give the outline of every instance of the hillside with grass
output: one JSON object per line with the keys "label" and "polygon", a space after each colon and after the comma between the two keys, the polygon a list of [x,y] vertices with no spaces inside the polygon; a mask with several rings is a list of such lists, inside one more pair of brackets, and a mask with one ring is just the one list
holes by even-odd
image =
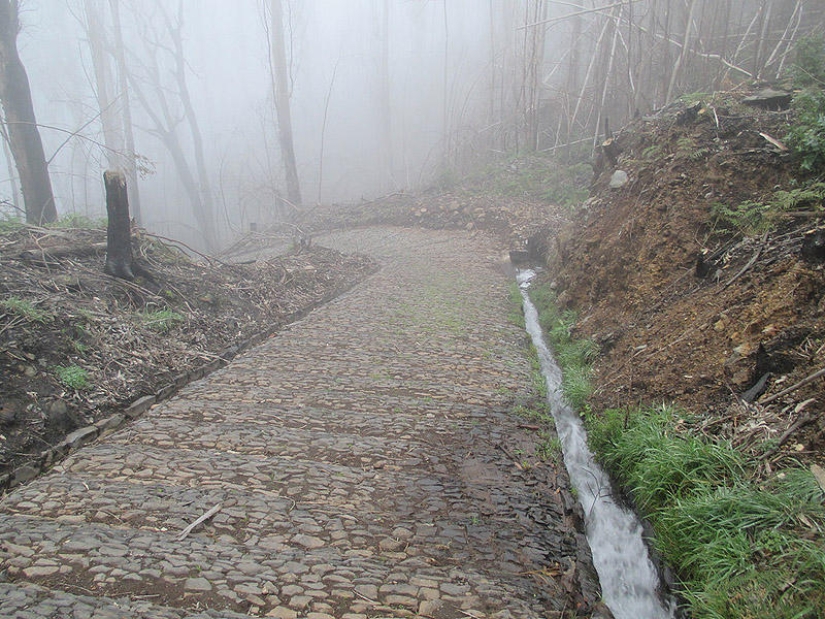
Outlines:
{"label": "hillside with grass", "polygon": [[542,320],[565,370],[564,388],[568,398],[587,419],[591,445],[633,504],[653,526],[654,545],[673,572],[674,585],[693,618],[825,617],[825,414],[825,98],[819,81],[807,82],[778,104],[764,102],[778,95],[760,88],[685,97],[651,116],[636,119],[605,143],[588,199],[572,213],[568,224],[547,239],[545,282],[534,293],[543,310]]}

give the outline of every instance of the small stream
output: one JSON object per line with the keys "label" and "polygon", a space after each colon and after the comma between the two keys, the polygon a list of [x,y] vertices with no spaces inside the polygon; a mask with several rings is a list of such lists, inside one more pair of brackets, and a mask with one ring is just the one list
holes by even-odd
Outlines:
{"label": "small stream", "polygon": [[636,514],[617,504],[613,498],[609,478],[595,461],[588,447],[586,432],[579,416],[564,400],[561,391],[562,373],[545,343],[536,310],[530,299],[527,291],[535,272],[527,270],[518,272],[518,280],[523,299],[526,328],[538,352],[541,368],[548,386],[548,399],[562,446],[565,464],[585,514],[587,536],[601,584],[603,599],[617,619],[672,619],[676,617],[675,604],[672,600],[665,600],[660,593],[660,580],[643,539],[643,527]]}

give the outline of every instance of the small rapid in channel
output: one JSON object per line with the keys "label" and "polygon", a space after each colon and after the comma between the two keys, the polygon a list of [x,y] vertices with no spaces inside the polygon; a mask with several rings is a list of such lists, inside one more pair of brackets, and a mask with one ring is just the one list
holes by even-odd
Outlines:
{"label": "small rapid in channel", "polygon": [[604,601],[617,619],[673,619],[676,615],[674,602],[663,600],[659,592],[660,580],[643,539],[643,527],[636,514],[618,505],[613,498],[609,478],[595,461],[588,447],[586,432],[578,415],[564,400],[561,391],[562,373],[544,340],[536,309],[528,295],[529,285],[535,274],[532,270],[519,271],[518,281],[523,299],[526,328],[538,353],[541,369],[546,379],[548,390],[548,399],[562,446],[565,465],[584,511],[588,539],[601,584]]}

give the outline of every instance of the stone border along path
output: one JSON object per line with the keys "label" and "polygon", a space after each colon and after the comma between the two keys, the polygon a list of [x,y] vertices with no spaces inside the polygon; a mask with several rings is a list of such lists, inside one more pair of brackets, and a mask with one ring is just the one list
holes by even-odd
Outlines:
{"label": "stone border along path", "polygon": [[[401,617],[517,619],[563,617],[573,610],[588,617],[599,595],[575,503],[570,497],[566,473],[550,462],[528,467],[512,459],[518,445],[529,446],[536,432],[510,410],[529,394],[531,382],[525,332],[510,322],[509,281],[502,268],[499,248],[486,236],[457,232],[372,228],[336,233],[316,242],[344,250],[374,254],[383,268],[358,287],[236,358],[229,366],[185,388],[131,424],[75,452],[47,474],[6,495],[0,502],[0,617],[67,619],[237,617],[252,615],[293,619]],[[187,525],[212,511],[212,515],[182,536]]]}

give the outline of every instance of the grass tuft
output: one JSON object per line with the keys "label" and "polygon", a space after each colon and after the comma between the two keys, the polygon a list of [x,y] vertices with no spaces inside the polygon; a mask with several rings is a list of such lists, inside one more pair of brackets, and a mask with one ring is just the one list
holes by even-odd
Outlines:
{"label": "grass tuft", "polygon": [[185,320],[184,316],[178,313],[168,309],[144,312],[143,317],[143,321],[146,326],[151,329],[162,333],[166,333],[178,323]]}
{"label": "grass tuft", "polygon": [[86,370],[76,365],[60,366],[55,368],[55,372],[60,383],[69,388],[76,390],[83,390],[89,388],[90,384],[88,374]]}
{"label": "grass tuft", "polygon": [[693,435],[675,408],[663,407],[622,411],[614,410],[588,418],[590,445],[622,486],[629,489],[639,510],[654,525],[656,546],[681,579],[693,618],[747,618],[761,616],[770,608],[770,616],[784,619],[821,617],[825,596],[820,583],[825,581],[825,548],[821,542],[825,523],[825,496],[812,474],[804,469],[790,469],[761,484],[754,482],[743,456],[728,443]]}
{"label": "grass tuft", "polygon": [[0,302],[0,308],[5,311],[12,313],[31,322],[46,323],[53,317],[47,312],[36,307],[29,301],[15,297],[11,297]]}

